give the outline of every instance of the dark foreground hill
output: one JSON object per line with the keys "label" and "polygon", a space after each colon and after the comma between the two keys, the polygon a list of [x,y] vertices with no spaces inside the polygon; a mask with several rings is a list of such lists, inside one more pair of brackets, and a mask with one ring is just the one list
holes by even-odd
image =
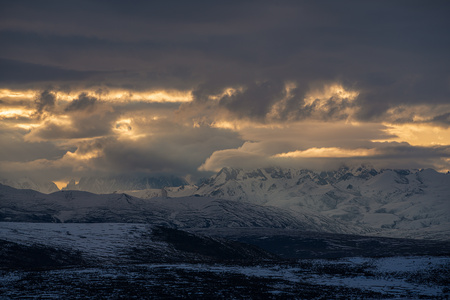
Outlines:
{"label": "dark foreground hill", "polygon": [[[0,293],[3,299],[32,298],[154,299],[203,298],[229,299],[244,298],[279,299],[328,299],[332,298],[379,299],[399,298],[426,299],[445,299],[449,297],[450,267],[449,246],[447,242],[417,241],[292,231],[285,229],[227,229],[227,235],[216,228],[202,228],[203,234],[159,226],[155,228],[145,224],[97,223],[24,223],[2,222],[0,227]],[[205,235],[206,231],[215,236]]]}

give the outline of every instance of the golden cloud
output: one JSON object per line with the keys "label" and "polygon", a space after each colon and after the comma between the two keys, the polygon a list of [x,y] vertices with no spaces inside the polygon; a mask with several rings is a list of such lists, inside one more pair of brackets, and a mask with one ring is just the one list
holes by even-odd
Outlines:
{"label": "golden cloud", "polygon": [[305,96],[304,100],[306,105],[314,105],[318,108],[325,108],[325,107],[331,98],[333,102],[340,103],[347,101],[353,102],[358,96],[360,92],[348,89],[347,89],[342,85],[338,83],[335,83],[326,85],[320,88],[311,89]]}
{"label": "golden cloud", "polygon": [[208,99],[213,100],[219,100],[226,96],[228,96],[229,97],[234,95],[239,92],[240,93],[242,93],[245,89],[244,87],[240,86],[238,87],[228,87],[224,89],[223,90],[222,92],[217,94],[211,95],[208,96]]}
{"label": "golden cloud", "polygon": [[373,140],[373,142],[405,142],[411,145],[418,146],[429,146],[446,145],[450,145],[450,128],[444,128],[430,124],[425,124],[383,124],[387,127],[383,130],[389,135],[393,137],[392,138],[380,140]]}
{"label": "golden cloud", "polygon": [[37,91],[29,90],[18,90],[4,89],[0,89],[0,98],[19,99],[33,99],[36,95]]}
{"label": "golden cloud", "polygon": [[349,149],[334,147],[326,147],[318,148],[314,147],[302,151],[298,150],[284,153],[277,154],[272,157],[277,158],[344,158],[367,157],[378,155],[378,151],[375,149],[366,149],[362,148],[354,149]]}
{"label": "golden cloud", "polygon": [[[88,96],[97,98],[102,101],[125,102],[133,101],[152,102],[190,102],[193,98],[191,90],[184,91],[182,90],[167,89],[140,91],[136,91],[120,89],[113,89],[92,88],[88,89],[67,91],[54,91],[58,101],[71,101],[77,98],[80,93],[84,93]],[[36,97],[42,90],[22,90],[0,89],[0,98],[20,100],[30,100],[34,101]]]}
{"label": "golden cloud", "polygon": [[0,111],[0,120],[3,119],[18,118],[20,117],[29,118],[34,114],[34,110],[19,108],[2,108],[2,111]]}

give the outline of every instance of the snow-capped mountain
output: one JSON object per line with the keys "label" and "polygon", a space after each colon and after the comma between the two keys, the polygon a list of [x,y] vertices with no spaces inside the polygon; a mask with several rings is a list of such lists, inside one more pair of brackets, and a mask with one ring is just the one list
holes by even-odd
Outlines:
{"label": "snow-capped mountain", "polygon": [[[70,207],[51,212],[36,214],[33,218],[74,222],[102,220],[140,222],[146,222],[146,216],[153,222],[157,213],[147,213],[152,210],[160,211],[161,220],[167,218],[173,226],[179,221],[187,226],[193,226],[187,216],[210,218],[214,212],[215,223],[220,219],[222,213],[226,215],[224,223],[230,221],[231,211],[235,210],[233,218],[249,220],[256,216],[247,214],[252,211],[247,205],[263,206],[270,211],[277,207],[282,209],[282,216],[286,211],[304,221],[310,219],[302,225],[311,230],[332,231],[332,220],[338,224],[347,224],[348,228],[344,230],[341,225],[336,232],[347,232],[375,234],[385,236],[450,240],[450,175],[437,172],[431,169],[419,170],[395,170],[387,169],[379,170],[369,167],[362,166],[355,168],[342,168],[336,171],[316,172],[309,170],[270,168],[251,170],[224,168],[200,186],[186,185],[184,181],[175,177],[147,179],[137,178],[87,178],[66,188],[84,189],[102,193],[117,191],[122,194],[108,195],[98,199],[93,194],[70,191],[45,197],[41,196],[32,196],[41,199],[46,199],[53,203],[62,203],[56,195],[74,195],[78,198],[91,199],[95,205],[87,207]],[[138,199],[133,208],[125,206],[114,206],[120,197],[124,199]],[[2,213],[4,218],[8,217],[8,210],[2,206]],[[173,215],[165,213],[161,213],[161,209],[178,213]],[[262,221],[264,214],[260,214],[255,225]],[[32,203],[29,207],[36,207],[36,211],[40,210],[39,205]],[[176,203],[175,207],[166,207],[170,203]],[[163,199],[167,196],[180,199]],[[65,217],[76,212],[77,216]],[[102,203],[101,208],[97,207],[98,203]],[[215,206],[217,210],[209,211]],[[29,211],[25,215],[30,217]],[[170,219],[176,215],[175,220]]]}
{"label": "snow-capped mountain", "polygon": [[75,222],[98,223],[110,222],[123,223],[142,223],[180,228],[278,228],[345,233],[357,233],[361,230],[350,229],[343,223],[318,214],[310,213],[291,212],[280,208],[256,205],[251,203],[217,199],[209,197],[156,198],[148,199],[142,199],[123,194],[104,194],[100,195],[81,191],[61,191],[46,195],[32,190],[19,190],[0,184],[0,221],[39,222],[64,222],[71,223]]}
{"label": "snow-capped mountain", "polygon": [[0,184],[6,185],[12,187],[19,189],[30,189],[44,193],[49,194],[47,193],[52,193],[59,190],[59,189],[54,182],[49,181],[27,178],[29,177],[25,177],[16,179],[8,178],[10,179],[0,178]]}
{"label": "snow-capped mountain", "polygon": [[[361,166],[353,169],[343,168],[336,171],[319,173],[308,170],[300,170],[276,168],[257,169],[249,171],[240,169],[224,168],[194,192],[199,195],[232,200],[279,207],[298,212],[308,210],[332,218],[350,222],[354,225],[371,227],[376,229],[383,230],[383,234],[390,234],[397,236],[440,238],[446,239],[450,238],[450,174],[439,173],[431,169],[419,170],[378,170]],[[168,195],[177,195],[174,191]]]}
{"label": "snow-capped mountain", "polygon": [[155,189],[160,189],[167,186],[181,186],[187,184],[185,180],[178,177],[172,176],[143,177],[137,176],[116,176],[114,177],[82,177],[77,183],[75,180],[71,180],[64,190],[77,190],[100,194],[114,193],[120,191],[136,190]]}

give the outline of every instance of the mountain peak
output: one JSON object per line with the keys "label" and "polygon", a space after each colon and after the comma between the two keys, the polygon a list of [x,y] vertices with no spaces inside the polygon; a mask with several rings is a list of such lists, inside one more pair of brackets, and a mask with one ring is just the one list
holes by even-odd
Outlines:
{"label": "mountain peak", "polygon": [[1,178],[0,183],[14,188],[21,189],[29,189],[37,191],[48,194],[54,192],[59,191],[59,189],[54,182],[50,181],[41,180],[27,177],[22,177],[20,178]]}

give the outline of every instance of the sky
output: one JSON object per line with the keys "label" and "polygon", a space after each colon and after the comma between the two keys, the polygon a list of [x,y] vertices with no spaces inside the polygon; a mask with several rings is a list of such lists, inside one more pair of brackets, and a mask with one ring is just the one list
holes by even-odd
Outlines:
{"label": "sky", "polygon": [[364,164],[379,168],[433,168],[441,172],[450,171],[450,3],[446,1],[108,1],[1,1],[0,7],[0,177],[8,178],[24,176],[36,177],[61,183],[84,176],[141,175],[172,174],[193,181],[226,167],[253,168],[273,166],[322,170]]}

